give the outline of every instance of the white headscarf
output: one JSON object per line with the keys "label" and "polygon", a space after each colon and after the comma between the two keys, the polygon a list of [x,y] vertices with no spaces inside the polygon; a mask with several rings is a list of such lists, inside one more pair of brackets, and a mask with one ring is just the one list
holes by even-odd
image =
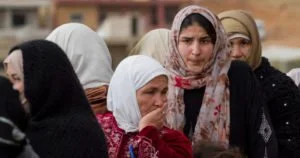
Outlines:
{"label": "white headscarf", "polygon": [[105,44],[104,40],[99,37],[96,32],[95,32],[88,27],[82,24],[76,23],[68,23],[60,26],[53,31],[46,39],[55,43],[59,45],[64,51],[67,55],[84,89],[91,88],[95,88],[104,85],[108,85],[110,80],[113,73],[112,68],[112,59],[106,44]]}
{"label": "white headscarf", "polygon": [[292,79],[298,87],[299,83],[300,85],[300,68],[295,68],[291,70],[287,73],[287,77],[288,75],[291,79],[292,77]]}
{"label": "white headscarf", "polygon": [[112,112],[117,122],[119,128],[123,129],[126,133],[129,132],[134,132],[138,131],[139,122],[141,119],[141,115],[137,101],[136,94],[137,90],[145,85],[154,78],[161,75],[167,75],[165,70],[159,62],[152,58],[145,55],[136,55],[125,58],[123,61],[122,60],[116,69],[114,74],[112,77],[109,87],[107,99],[107,104],[108,110]]}

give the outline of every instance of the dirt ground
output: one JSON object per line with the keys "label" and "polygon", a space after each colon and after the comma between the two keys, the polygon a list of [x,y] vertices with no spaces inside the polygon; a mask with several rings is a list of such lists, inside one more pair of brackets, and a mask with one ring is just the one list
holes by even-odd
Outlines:
{"label": "dirt ground", "polygon": [[268,45],[272,44],[279,45],[283,45],[295,47],[300,47],[300,0],[201,0],[196,2],[194,2],[207,7],[216,13],[227,10],[234,9],[242,9],[251,12],[254,17],[260,19],[264,21],[267,33],[267,37],[263,44]]}

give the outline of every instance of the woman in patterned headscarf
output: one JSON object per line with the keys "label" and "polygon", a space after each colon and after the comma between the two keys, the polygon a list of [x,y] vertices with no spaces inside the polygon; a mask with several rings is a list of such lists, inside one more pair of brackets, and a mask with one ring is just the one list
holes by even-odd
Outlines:
{"label": "woman in patterned headscarf", "polygon": [[166,60],[166,67],[169,72],[170,80],[168,98],[169,110],[167,116],[167,122],[170,127],[174,129],[181,130],[192,140],[194,146],[203,141],[211,141],[225,148],[232,146],[238,147],[249,157],[262,157],[267,155],[271,157],[276,157],[277,145],[273,130],[269,122],[269,116],[267,112],[264,108],[257,82],[249,66],[243,62],[235,61],[232,62],[229,57],[229,50],[227,47],[227,40],[225,32],[220,22],[212,12],[205,8],[197,6],[189,6],[178,12],[174,19],[171,31],[170,40],[171,46],[169,54]]}
{"label": "woman in patterned headscarf", "polygon": [[271,66],[267,58],[261,56],[261,42],[259,38],[259,34],[254,20],[249,13],[241,10],[233,10],[220,13],[219,16],[230,41],[231,51],[230,55],[232,59],[245,61],[251,68],[259,81],[264,94],[264,100],[267,104],[270,112],[270,115],[278,141],[279,157],[300,157],[300,94],[298,88],[293,81],[293,80],[283,73]]}

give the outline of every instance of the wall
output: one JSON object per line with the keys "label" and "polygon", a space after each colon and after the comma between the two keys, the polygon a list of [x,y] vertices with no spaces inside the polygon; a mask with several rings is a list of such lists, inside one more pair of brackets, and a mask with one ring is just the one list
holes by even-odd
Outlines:
{"label": "wall", "polygon": [[81,14],[82,16],[82,23],[86,24],[86,25],[95,30],[98,28],[98,11],[97,6],[87,5],[81,6],[76,6],[72,5],[74,6],[59,6],[55,9],[55,13],[56,17],[54,17],[55,19],[55,27],[62,25],[62,24],[72,22],[70,18],[72,14]]}

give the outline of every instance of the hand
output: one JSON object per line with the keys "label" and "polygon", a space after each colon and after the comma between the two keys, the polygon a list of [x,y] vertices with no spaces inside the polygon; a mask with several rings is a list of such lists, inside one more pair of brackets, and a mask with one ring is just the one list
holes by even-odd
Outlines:
{"label": "hand", "polygon": [[157,128],[157,129],[161,129],[163,127],[165,119],[167,107],[167,106],[166,102],[163,106],[158,108],[153,111],[152,111],[147,114],[140,120],[139,125],[139,131],[142,131],[142,129],[148,126],[153,126]]}

